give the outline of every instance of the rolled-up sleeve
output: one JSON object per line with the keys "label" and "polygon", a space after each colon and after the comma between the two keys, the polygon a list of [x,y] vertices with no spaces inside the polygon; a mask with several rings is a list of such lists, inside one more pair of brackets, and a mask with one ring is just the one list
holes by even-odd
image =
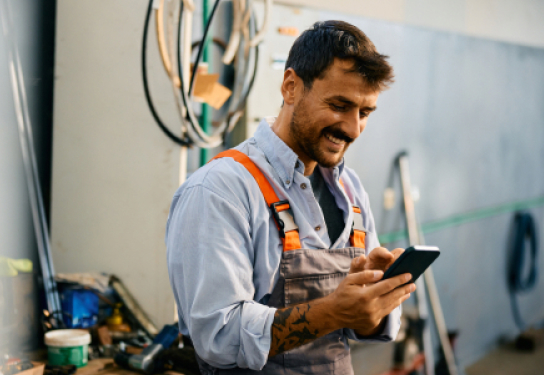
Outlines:
{"label": "rolled-up sleeve", "polygon": [[271,343],[271,328],[275,309],[253,301],[255,290],[253,279],[254,256],[247,210],[226,198],[221,191],[215,191],[200,184],[184,189],[172,206],[167,227],[167,257],[170,280],[182,320],[187,329],[199,356],[210,365],[220,368],[238,367],[259,370],[266,364]]}
{"label": "rolled-up sleeve", "polygon": [[344,330],[347,337],[352,340],[368,342],[386,342],[390,341],[395,340],[397,335],[400,328],[401,320],[401,316],[402,310],[400,305],[392,311],[389,315],[385,317],[386,321],[382,331],[370,336],[363,336],[356,334],[354,330],[350,329],[346,329]]}

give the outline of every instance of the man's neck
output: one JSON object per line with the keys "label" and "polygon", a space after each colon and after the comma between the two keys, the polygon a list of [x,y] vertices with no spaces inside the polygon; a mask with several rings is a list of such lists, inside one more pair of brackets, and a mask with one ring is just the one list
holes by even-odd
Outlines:
{"label": "man's neck", "polygon": [[289,129],[291,123],[292,115],[292,110],[291,110],[285,106],[283,106],[274,123],[271,127],[272,131],[288,146],[297,154],[299,158],[303,163],[305,168],[304,173],[305,177],[311,175],[317,166],[317,162],[308,158],[294,143],[291,137]]}

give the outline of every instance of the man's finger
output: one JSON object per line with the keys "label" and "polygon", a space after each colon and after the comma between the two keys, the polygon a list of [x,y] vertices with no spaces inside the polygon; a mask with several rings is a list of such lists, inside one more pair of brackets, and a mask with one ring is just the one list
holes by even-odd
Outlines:
{"label": "man's finger", "polygon": [[396,248],[389,253],[392,254],[395,260],[406,250],[402,248]]}
{"label": "man's finger", "polygon": [[382,301],[384,308],[388,309],[391,308],[391,310],[410,297],[410,294],[416,290],[416,285],[413,283],[411,283],[397,288],[390,292],[382,296]]}
{"label": "man's finger", "polygon": [[410,293],[406,293],[396,298],[388,298],[388,300],[385,304],[385,307],[382,308],[382,315],[385,316],[389,315],[392,311],[409,298],[411,295]]}
{"label": "man's finger", "polygon": [[378,262],[382,263],[383,262],[387,262],[393,259],[393,255],[385,248],[381,247],[377,247],[371,251],[369,255],[369,259],[373,260],[374,262]]}
{"label": "man's finger", "polygon": [[350,284],[357,285],[364,285],[375,282],[379,280],[383,277],[383,272],[378,270],[365,270],[360,272],[349,274],[348,275],[345,280]]}
{"label": "man's finger", "polygon": [[410,273],[404,273],[406,274],[399,275],[389,279],[383,280],[369,287],[369,292],[373,293],[376,295],[382,295],[386,294],[390,292],[399,286],[404,284],[408,282],[412,277]]}
{"label": "man's finger", "polygon": [[349,272],[350,274],[363,271],[366,260],[366,258],[364,254],[362,254],[362,255],[353,259],[350,266],[350,270]]}
{"label": "man's finger", "polygon": [[393,250],[390,253],[393,257],[387,265],[385,269],[386,270],[394,263],[405,250],[406,249],[401,248],[397,248]]}

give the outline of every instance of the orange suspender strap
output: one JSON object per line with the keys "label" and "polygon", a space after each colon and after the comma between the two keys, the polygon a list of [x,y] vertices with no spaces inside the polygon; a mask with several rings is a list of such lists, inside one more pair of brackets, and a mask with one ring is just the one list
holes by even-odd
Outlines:
{"label": "orange suspender strap", "polygon": [[267,204],[272,211],[275,222],[283,242],[283,251],[295,250],[301,248],[298,226],[294,223],[294,217],[288,201],[280,201],[270,183],[259,168],[251,160],[247,155],[237,150],[230,149],[220,153],[211,160],[219,158],[228,157],[233,159],[244,166],[254,178],[261,190]]}
{"label": "orange suspender strap", "polygon": [[[361,209],[356,205],[352,205],[352,209],[354,214],[354,218],[351,231],[350,240],[351,246],[365,249],[365,245],[366,231],[364,227],[361,213]],[[345,189],[342,179],[339,179],[340,185]]]}

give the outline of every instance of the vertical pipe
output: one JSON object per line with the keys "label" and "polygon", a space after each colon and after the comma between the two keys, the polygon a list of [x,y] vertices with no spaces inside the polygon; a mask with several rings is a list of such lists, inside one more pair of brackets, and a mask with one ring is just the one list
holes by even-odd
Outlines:
{"label": "vertical pipe", "polygon": [[[193,16],[193,5],[192,1],[182,0],[185,3],[184,8],[182,21],[183,23],[183,41],[178,41],[178,43],[182,43],[182,65],[183,77],[190,77],[191,71],[190,61],[191,51],[192,30]],[[180,147],[180,159],[179,182],[180,185],[184,183],[187,177],[188,148],[185,146]],[[188,78],[184,80],[184,88],[185,92],[188,92],[189,82]],[[181,133],[183,134],[185,128],[182,126]],[[186,110],[185,109],[182,116],[186,116]]]}
{"label": "vertical pipe", "polygon": [[31,208],[35,233],[37,242],[44,287],[46,298],[47,308],[55,319],[56,328],[63,327],[62,311],[55,278],[55,274],[51,251],[49,234],[39,177],[30,116],[28,109],[28,102],[20,57],[15,35],[13,33],[13,17],[8,0],[0,2],[0,23],[3,37],[6,42],[8,55],[8,63],[14,104],[19,132],[19,136]]}
{"label": "vertical pipe", "polygon": [[[184,77],[190,77],[190,66],[191,46],[193,7],[192,2],[186,2],[189,4],[185,4],[184,11],[182,16],[183,28],[183,41],[178,40],[178,43],[182,43],[182,57],[181,61],[183,74]],[[179,185],[182,185],[185,181],[187,177],[188,157],[188,149],[185,145],[180,147],[179,180]],[[177,305],[174,302],[174,322],[177,322],[179,317]],[[185,79],[183,90],[188,91],[189,79]],[[180,133],[183,134],[185,130],[183,125]],[[182,116],[186,115],[185,108]],[[183,2],[187,0],[180,0]]]}
{"label": "vertical pipe", "polygon": [[[203,102],[201,109],[201,114],[200,125],[205,132],[209,134],[211,119],[211,112],[209,106]],[[202,61],[208,64],[208,70],[210,71],[211,66],[209,46],[209,37],[202,41],[201,49],[202,47],[203,49]],[[209,15],[209,0],[202,0],[203,4],[202,5],[203,9],[202,14],[203,14],[202,18],[203,24],[202,30],[204,30],[208,21]],[[200,164],[201,166],[207,163],[209,157],[207,148],[202,148],[200,152]]]}

